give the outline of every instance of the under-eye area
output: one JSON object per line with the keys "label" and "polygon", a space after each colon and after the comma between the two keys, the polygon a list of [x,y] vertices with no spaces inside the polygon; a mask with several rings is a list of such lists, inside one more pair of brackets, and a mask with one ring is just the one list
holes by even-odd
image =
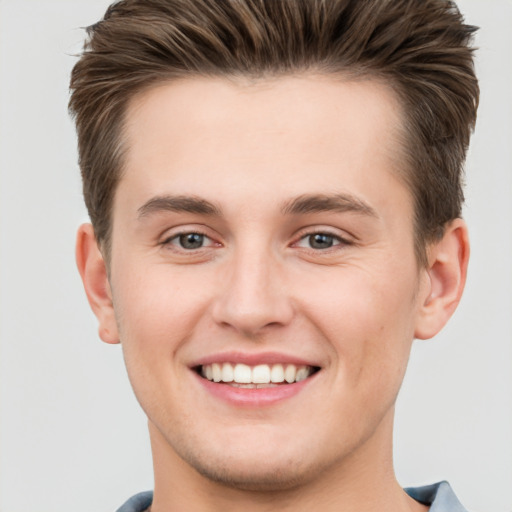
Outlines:
{"label": "under-eye area", "polygon": [[240,363],[236,364],[226,362],[222,363],[215,363],[199,366],[195,368],[198,374],[209,381],[222,384],[228,384],[234,387],[249,388],[260,388],[291,384],[302,381],[306,379],[319,371],[319,367],[303,365],[287,364],[263,364],[252,366]]}

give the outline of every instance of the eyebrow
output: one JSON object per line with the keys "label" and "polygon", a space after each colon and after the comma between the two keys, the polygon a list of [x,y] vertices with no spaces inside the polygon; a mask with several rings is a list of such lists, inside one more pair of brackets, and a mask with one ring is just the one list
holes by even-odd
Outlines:
{"label": "eyebrow", "polygon": [[[331,195],[319,194],[305,194],[284,203],[281,210],[284,215],[303,214],[322,212],[352,212],[378,218],[376,211],[369,205],[360,199],[348,194],[335,194]],[[221,209],[213,203],[202,198],[191,196],[182,196],[165,195],[151,198],[138,209],[138,219],[163,211],[192,213],[201,215],[222,216]]]}
{"label": "eyebrow", "polygon": [[378,218],[377,212],[369,205],[360,199],[349,194],[338,194],[328,195],[320,194],[318,195],[302,195],[288,202],[283,206],[282,211],[285,214],[303,214],[323,212],[352,212],[373,217]]}
{"label": "eyebrow", "polygon": [[154,213],[165,211],[176,212],[184,212],[205,215],[212,215],[221,216],[221,211],[219,207],[204,199],[192,196],[178,196],[166,195],[164,196],[157,196],[152,198],[142,205],[138,210],[138,219],[142,218]]}

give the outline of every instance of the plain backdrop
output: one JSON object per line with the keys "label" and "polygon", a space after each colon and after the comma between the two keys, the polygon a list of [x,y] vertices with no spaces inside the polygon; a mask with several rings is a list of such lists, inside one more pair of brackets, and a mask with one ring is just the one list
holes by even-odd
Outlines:
{"label": "plain backdrop", "polygon": [[[100,19],[109,2],[104,0],[0,0],[0,259],[0,512],[111,512],[131,494],[152,487],[152,471],[145,419],[130,390],[119,347],[101,344],[74,265],[74,239],[77,226],[88,218],[82,204],[74,129],[67,112],[69,74],[84,37],[82,28]],[[415,342],[409,369],[398,403],[395,445],[397,475],[403,485],[416,485],[448,478],[462,502],[474,512],[512,512],[512,30],[512,0],[466,0],[458,2],[469,23],[481,26],[477,65],[482,91],[478,125],[467,162],[467,218],[473,243],[469,279],[462,304],[446,330],[433,341]]]}

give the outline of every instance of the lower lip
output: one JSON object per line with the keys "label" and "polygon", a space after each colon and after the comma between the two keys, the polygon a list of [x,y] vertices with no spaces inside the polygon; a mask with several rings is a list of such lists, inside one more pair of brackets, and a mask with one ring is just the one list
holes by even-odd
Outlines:
{"label": "lower lip", "polygon": [[258,407],[269,406],[290,398],[298,394],[314,380],[319,372],[299,382],[290,384],[286,384],[265,388],[242,388],[231,386],[225,383],[216,383],[208,380],[195,373],[196,377],[200,383],[208,392],[225,401],[237,406]]}

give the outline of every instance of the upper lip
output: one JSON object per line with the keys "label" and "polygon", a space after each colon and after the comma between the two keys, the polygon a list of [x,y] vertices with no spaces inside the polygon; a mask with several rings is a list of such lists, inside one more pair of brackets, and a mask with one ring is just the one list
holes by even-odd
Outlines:
{"label": "upper lip", "polygon": [[217,353],[202,357],[194,362],[190,367],[196,367],[218,363],[245,364],[249,366],[255,366],[261,364],[293,364],[299,366],[308,366],[317,367],[321,366],[317,362],[292,355],[276,352],[271,352],[251,353],[235,351]]}

